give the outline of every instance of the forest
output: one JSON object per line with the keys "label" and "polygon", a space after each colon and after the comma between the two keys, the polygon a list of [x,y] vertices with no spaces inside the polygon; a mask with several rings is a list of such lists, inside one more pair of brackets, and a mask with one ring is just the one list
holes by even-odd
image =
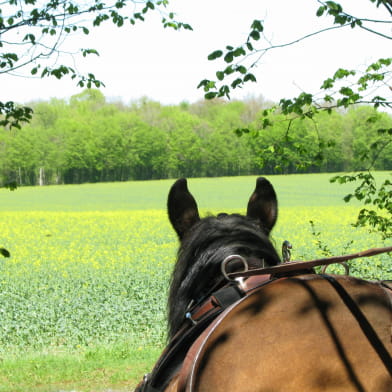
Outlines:
{"label": "forest", "polygon": [[385,134],[379,130],[392,129],[392,116],[368,106],[359,106],[320,113],[309,119],[291,121],[281,114],[273,114],[273,125],[264,129],[260,119],[263,111],[273,105],[259,97],[253,97],[240,101],[227,101],[219,99],[174,105],[163,105],[145,98],[129,104],[106,99],[99,90],[88,89],[66,100],[53,99],[29,104],[34,110],[33,120],[19,129],[0,129],[0,184],[14,183],[20,185],[70,184],[92,182],[120,181],[190,177],[219,176],[312,172],[335,172],[365,170],[374,159],[376,170],[392,170],[392,144],[377,152],[377,157],[364,156],[370,145],[382,141]]}

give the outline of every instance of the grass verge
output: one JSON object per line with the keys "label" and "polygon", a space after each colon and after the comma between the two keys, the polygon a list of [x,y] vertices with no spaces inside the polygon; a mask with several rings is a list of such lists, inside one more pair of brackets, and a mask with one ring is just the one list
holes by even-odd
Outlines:
{"label": "grass verge", "polygon": [[12,356],[1,358],[0,371],[0,392],[47,392],[70,391],[84,392],[121,391],[132,391],[145,373],[149,372],[160,354],[161,349],[152,347],[132,348],[129,344],[99,347],[89,349],[79,352],[58,352]]}

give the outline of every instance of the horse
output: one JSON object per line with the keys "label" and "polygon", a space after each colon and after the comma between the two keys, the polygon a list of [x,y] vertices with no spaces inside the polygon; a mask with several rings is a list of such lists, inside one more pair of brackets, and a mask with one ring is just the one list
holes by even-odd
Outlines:
{"label": "horse", "polygon": [[[167,206],[169,219],[180,241],[177,260],[173,272],[168,297],[168,344],[151,373],[145,376],[137,388],[136,392],[218,392],[222,391],[277,392],[322,392],[392,392],[392,283],[388,281],[371,282],[354,277],[315,273],[314,266],[342,262],[341,258],[309,262],[282,262],[269,236],[277,220],[278,212],[277,196],[271,182],[260,176],[248,202],[246,215],[221,213],[217,215],[200,218],[196,201],[188,189],[186,178],[177,180],[169,191]],[[392,251],[391,247],[378,252]]]}

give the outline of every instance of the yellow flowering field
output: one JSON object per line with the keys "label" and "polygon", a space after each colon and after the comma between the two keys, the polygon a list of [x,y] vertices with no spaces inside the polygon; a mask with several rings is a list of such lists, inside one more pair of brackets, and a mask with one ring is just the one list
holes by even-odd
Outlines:
{"label": "yellow flowering field", "polygon": [[[171,182],[159,183],[161,208],[149,209],[119,209],[107,207],[107,203],[99,210],[92,211],[81,208],[83,200],[74,211],[70,206],[68,211],[53,208],[46,210],[18,208],[15,203],[9,211],[2,209],[0,221],[1,245],[11,251],[11,259],[0,258],[0,353],[24,349],[36,350],[86,347],[104,343],[110,344],[124,339],[138,346],[164,344],[166,331],[165,319],[167,290],[176,253],[177,239],[168,222],[164,201]],[[311,206],[286,205],[281,208],[278,223],[271,236],[278,250],[283,240],[288,240],[293,244],[292,258],[302,260],[322,257],[330,251],[334,255],[355,252],[369,248],[387,245],[377,236],[351,226],[359,207],[323,201],[321,207],[313,200]],[[392,265],[390,256],[382,256],[354,261],[351,268],[354,274],[368,278],[392,278]],[[242,196],[237,203],[240,208],[226,208],[227,212],[244,212],[244,202]],[[106,194],[110,193],[111,183],[102,188],[83,186],[79,189],[105,189]],[[65,203],[64,187],[59,187],[62,191],[59,197]],[[57,188],[51,187],[48,191],[53,198]],[[201,192],[202,180],[197,180],[198,192]],[[36,190],[22,190],[28,195]],[[208,210],[202,206],[201,213],[206,214]],[[214,206],[212,213],[221,212]],[[155,187],[149,182],[149,192]]]}
{"label": "yellow flowering field", "polygon": [[24,345],[37,348],[45,346],[84,346],[94,343],[112,342],[121,337],[152,342],[163,341],[164,337],[165,297],[170,268],[174,259],[176,240],[165,220],[165,211],[143,211],[89,212],[74,213],[50,212],[15,212],[3,213],[0,228],[2,235],[2,244],[11,251],[11,258],[0,260],[0,310],[2,321],[0,325],[0,346],[4,351],[7,347]]}

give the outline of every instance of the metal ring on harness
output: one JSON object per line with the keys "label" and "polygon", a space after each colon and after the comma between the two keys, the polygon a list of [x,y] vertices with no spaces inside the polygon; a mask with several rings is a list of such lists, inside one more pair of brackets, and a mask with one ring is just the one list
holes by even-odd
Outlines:
{"label": "metal ring on harness", "polygon": [[[345,274],[343,274],[349,276],[349,267],[347,263],[345,262],[339,262],[341,263],[336,263],[341,265],[343,266],[345,270]],[[324,265],[321,270],[323,274],[326,273],[326,270],[331,264],[327,265]]]}
{"label": "metal ring on harness", "polygon": [[221,271],[226,280],[231,281],[235,281],[235,278],[231,278],[227,275],[230,273],[226,271],[226,268],[229,263],[233,261],[240,261],[243,265],[244,269],[241,271],[236,271],[239,272],[247,272],[248,270],[248,264],[245,258],[239,255],[230,255],[223,260],[221,264]]}

